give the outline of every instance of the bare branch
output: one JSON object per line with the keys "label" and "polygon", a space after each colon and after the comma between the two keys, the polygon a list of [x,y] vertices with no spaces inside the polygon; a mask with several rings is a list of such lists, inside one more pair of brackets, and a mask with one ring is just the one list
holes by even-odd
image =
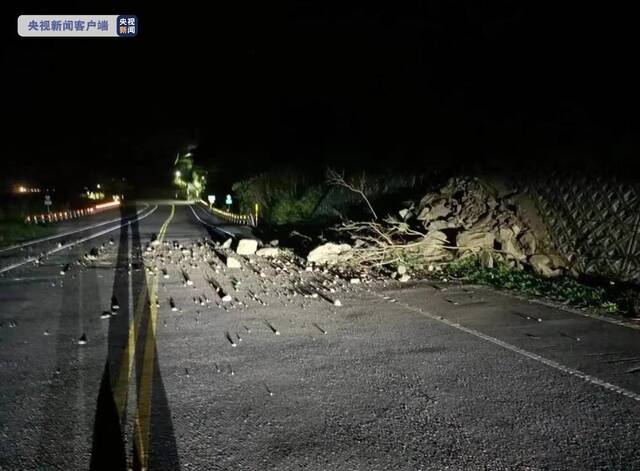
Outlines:
{"label": "bare branch", "polygon": [[407,228],[404,222],[387,220],[383,223],[368,221],[350,222],[344,223],[333,230],[349,234],[352,239],[364,241],[366,245],[353,248],[351,252],[351,257],[344,262],[355,269],[370,268],[378,268],[403,264],[418,266],[439,265],[452,259],[452,251],[461,250],[457,247],[449,246],[443,241],[429,237],[429,233],[423,233],[417,230]]}
{"label": "bare branch", "polygon": [[364,192],[366,181],[366,176],[363,174],[357,182],[350,182],[345,179],[344,172],[340,173],[328,167],[327,172],[327,182],[332,185],[341,186],[348,189],[348,190],[360,195],[367,205],[375,220],[378,220],[377,215]]}

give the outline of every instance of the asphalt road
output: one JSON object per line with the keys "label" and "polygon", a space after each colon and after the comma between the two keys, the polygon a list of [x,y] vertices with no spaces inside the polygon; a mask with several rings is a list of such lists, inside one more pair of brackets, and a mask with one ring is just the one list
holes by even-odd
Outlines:
{"label": "asphalt road", "polygon": [[[246,227],[224,225],[200,208],[159,201],[122,209],[122,221],[98,227],[32,248],[32,255],[57,250],[35,264],[31,261],[0,274],[0,470],[45,469],[177,469],[494,470],[640,470],[640,331],[474,286],[383,282],[354,284],[332,273],[307,271],[288,256],[273,260],[241,257],[242,269],[227,269],[223,262],[228,251],[213,247],[212,240],[223,241],[230,234],[249,235]],[[5,268],[28,256],[19,250],[0,259]],[[152,238],[162,242],[148,248]]]}

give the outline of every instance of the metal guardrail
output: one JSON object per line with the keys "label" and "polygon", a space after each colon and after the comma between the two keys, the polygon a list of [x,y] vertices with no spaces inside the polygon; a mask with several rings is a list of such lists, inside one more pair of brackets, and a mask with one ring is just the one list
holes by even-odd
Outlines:
{"label": "metal guardrail", "polygon": [[242,214],[234,213],[222,210],[221,209],[209,206],[204,200],[201,200],[201,203],[207,207],[211,213],[224,220],[235,224],[250,225],[255,227],[257,224],[253,215],[251,214]]}
{"label": "metal guardrail", "polygon": [[42,224],[59,222],[95,214],[102,211],[120,206],[120,202],[116,202],[112,202],[99,204],[92,207],[74,210],[61,211],[29,215],[25,219],[25,223],[30,224]]}

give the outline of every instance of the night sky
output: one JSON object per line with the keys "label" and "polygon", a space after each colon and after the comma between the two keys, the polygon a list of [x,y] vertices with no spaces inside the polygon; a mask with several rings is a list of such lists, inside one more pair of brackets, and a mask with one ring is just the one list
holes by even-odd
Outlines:
{"label": "night sky", "polygon": [[[483,162],[495,166],[546,159],[552,161],[619,166],[632,165],[638,150],[639,99],[637,18],[629,12],[605,6],[545,6],[498,0],[490,2],[341,2],[337,7],[324,2],[174,2],[164,5],[136,2],[95,2],[89,10],[84,1],[43,7],[27,2],[3,15],[3,158],[6,180],[21,178],[75,182],[79,178],[125,177],[143,182],[170,174],[176,149],[198,142],[198,163],[228,167],[234,176],[286,164],[311,171],[325,163],[356,168],[423,168],[443,160]],[[136,14],[140,21],[140,35],[134,39],[18,38],[16,31],[16,16],[29,13]]]}

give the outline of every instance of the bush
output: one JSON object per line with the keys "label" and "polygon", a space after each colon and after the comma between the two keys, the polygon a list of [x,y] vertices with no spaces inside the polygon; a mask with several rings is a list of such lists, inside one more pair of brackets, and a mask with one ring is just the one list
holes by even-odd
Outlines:
{"label": "bush", "polygon": [[274,224],[279,225],[304,222],[309,219],[323,194],[322,188],[318,186],[313,186],[304,191],[301,197],[294,197],[289,194],[285,194],[275,201],[270,211],[270,221]]}
{"label": "bush", "polygon": [[24,242],[24,241],[49,235],[54,232],[53,227],[49,225],[25,224],[24,222],[16,220],[0,221],[0,247],[8,246],[17,243]]}
{"label": "bush", "polygon": [[313,181],[306,177],[293,172],[262,173],[261,174],[246,180],[235,183],[232,187],[235,196],[243,213],[253,212],[254,204],[258,203],[261,208],[261,218],[268,223],[278,225],[303,222],[308,219],[324,194],[324,188],[321,183]]}

